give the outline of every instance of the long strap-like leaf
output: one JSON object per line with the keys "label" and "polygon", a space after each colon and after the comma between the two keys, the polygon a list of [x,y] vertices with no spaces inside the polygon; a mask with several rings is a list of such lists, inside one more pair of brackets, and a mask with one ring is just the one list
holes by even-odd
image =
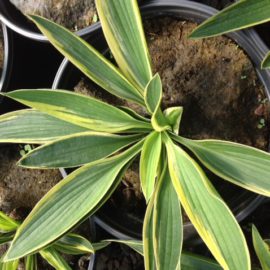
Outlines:
{"label": "long strap-like leaf", "polygon": [[[35,207],[17,231],[9,250],[4,259],[7,261],[22,257],[39,250],[51,243],[63,235],[71,229],[85,217],[94,213],[108,198],[118,185],[125,170],[130,161],[141,151],[143,140],[129,149],[117,156],[86,165],[75,171],[59,183],[47,193]],[[31,236],[31,241],[28,240]]]}
{"label": "long strap-like leaf", "polygon": [[137,0],[96,0],[96,4],[103,31],[107,40],[109,46],[121,70],[131,82],[138,87],[142,93],[152,76],[152,74],[149,55],[143,29],[139,10]]}
{"label": "long strap-like leaf", "polygon": [[166,139],[166,145],[168,156],[169,168],[172,181],[182,205],[189,218],[200,235],[216,259],[225,270],[250,270],[250,261],[249,254],[246,242],[240,227],[229,209],[220,197],[214,188],[211,184],[202,170],[194,160],[180,148],[172,143],[171,139]]}
{"label": "long strap-like leaf", "polygon": [[66,29],[44,18],[33,15],[30,17],[36,24],[41,31],[58,50],[86,75],[92,80],[109,92],[121,98],[129,99],[138,103],[144,106],[142,95],[136,89],[121,73],[115,66],[111,64],[108,60],[85,41]]}
{"label": "long strap-like leaf", "polygon": [[105,103],[93,98],[77,94],[70,91],[40,89],[38,90],[19,90],[7,93],[6,96],[15,100],[23,104],[31,107],[60,119],[82,127],[97,131],[112,133],[116,133],[131,130],[133,131],[137,129],[151,129],[151,124],[135,119],[126,113],[119,109],[106,103]]}
{"label": "long strap-like leaf", "polygon": [[49,142],[59,138],[63,136],[89,131],[89,129],[75,125],[65,121],[56,118],[49,115],[45,113],[29,109],[31,110],[22,110],[9,113],[0,116],[0,142],[26,143],[35,144],[41,144]]}

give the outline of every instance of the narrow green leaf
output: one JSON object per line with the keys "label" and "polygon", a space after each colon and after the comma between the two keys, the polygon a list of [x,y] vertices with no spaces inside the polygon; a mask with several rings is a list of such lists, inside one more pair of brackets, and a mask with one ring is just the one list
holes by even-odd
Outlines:
{"label": "narrow green leaf", "polygon": [[3,233],[12,232],[16,230],[19,227],[20,223],[9,217],[4,213],[1,210],[0,212],[0,232]]}
{"label": "narrow green leaf", "polygon": [[[87,216],[93,214],[108,198],[120,182],[123,174],[130,162],[141,150],[144,141],[143,140],[119,155],[106,159],[101,160],[84,166],[72,173],[50,190],[40,201],[35,207],[17,231],[14,239],[4,259],[7,261],[22,257],[41,249],[59,238],[70,230],[78,223]],[[31,236],[31,241],[28,240]]]}
{"label": "narrow green leaf", "polygon": [[199,38],[213,36],[253,26],[262,23],[266,22],[270,20],[270,4],[269,0],[241,0],[232,5],[218,13],[217,15],[213,16],[194,30],[190,37],[193,38]]}
{"label": "narrow green leaf", "polygon": [[102,28],[113,55],[120,68],[125,75],[142,93],[152,76],[150,60],[147,45],[144,34],[140,13],[137,2],[133,0],[113,0],[115,1],[107,0],[96,0],[96,5]]}
{"label": "narrow green leaf", "polygon": [[143,228],[143,250],[144,258],[145,270],[156,270],[155,256],[154,249],[153,220],[153,213],[155,196],[152,196],[152,197],[147,207],[147,208],[144,219]]}
{"label": "narrow green leaf", "polygon": [[199,256],[187,253],[183,253],[181,257],[181,269],[184,270],[221,270],[224,269],[215,262],[206,258]]}
{"label": "narrow green leaf", "polygon": [[134,118],[138,120],[143,121],[149,123],[150,121],[151,120],[139,114],[133,110],[128,107],[122,106],[121,106],[118,108],[122,110]]}
{"label": "narrow green leaf", "polygon": [[259,233],[256,227],[253,224],[252,229],[252,235],[254,248],[258,257],[263,270],[270,270],[270,253],[269,246],[264,242]]}
{"label": "narrow green leaf", "polygon": [[52,266],[57,270],[72,270],[70,266],[68,264],[62,257],[54,248],[50,247],[45,249],[39,251],[39,252],[44,259]]}
{"label": "narrow green leaf", "polygon": [[109,245],[111,243],[104,241],[100,242],[94,243],[92,245],[94,249],[95,252],[101,250]]}
{"label": "narrow green leaf", "polygon": [[19,165],[31,168],[63,168],[76,167],[82,165],[104,158],[117,152],[127,146],[139,140],[143,136],[139,135],[122,136],[103,133],[89,132],[87,133],[82,133],[66,137],[61,139],[37,148],[26,155],[19,161]]}
{"label": "narrow green leaf", "polygon": [[180,124],[183,112],[183,107],[173,107],[166,109],[164,112],[164,114],[166,118],[168,123],[172,128],[173,131],[177,136],[179,133]]}
{"label": "narrow green leaf", "polygon": [[142,241],[136,240],[120,240],[110,239],[108,240],[104,240],[105,242],[112,243],[110,242],[122,244],[129,246],[132,249],[138,253],[143,256],[143,245]]}
{"label": "narrow green leaf", "polygon": [[30,255],[25,258],[25,270],[38,270],[37,261],[37,257],[34,253],[34,255]]}
{"label": "narrow green leaf", "polygon": [[15,261],[5,262],[0,262],[0,270],[17,270],[17,268],[19,264],[19,260],[13,260]]}
{"label": "narrow green leaf", "polygon": [[144,143],[141,154],[140,163],[140,176],[142,188],[142,190],[147,202],[148,202],[152,195],[154,190],[156,179],[157,173],[157,169],[159,164],[161,152],[162,145],[161,134],[157,132],[152,132],[147,138]]}
{"label": "narrow green leaf", "polygon": [[157,269],[163,270],[172,269],[176,269],[177,266],[180,260],[183,240],[183,224],[182,219],[181,206],[177,195],[174,189],[170,176],[169,171],[166,163],[164,173],[159,181],[154,206],[153,226],[154,242],[154,248],[156,260]]}
{"label": "narrow green leaf", "polygon": [[145,92],[145,102],[147,106],[148,111],[152,114],[151,122],[154,129],[159,132],[170,129],[170,127],[168,124],[167,120],[164,116],[160,108],[161,103],[162,99],[162,85],[160,77],[157,73],[149,82],[146,87]]}
{"label": "narrow green leaf", "polygon": [[147,108],[151,114],[155,114],[154,113],[160,105],[161,104],[162,94],[162,83],[159,74],[156,74],[149,82],[147,85],[145,92],[145,102],[147,106]]}
{"label": "narrow green leaf", "polygon": [[0,245],[7,243],[13,240],[15,233],[16,232],[12,232],[10,233],[0,233]]}
{"label": "narrow green leaf", "polygon": [[53,117],[45,113],[29,109],[31,110],[23,110],[11,112],[0,116],[0,142],[6,142],[38,144],[46,143],[54,140],[62,136],[74,134],[90,130]]}
{"label": "narrow green leaf", "polygon": [[262,68],[270,68],[270,53],[268,53],[264,59],[262,63]]}
{"label": "narrow green leaf", "polygon": [[150,124],[134,119],[129,115],[113,106],[93,98],[77,94],[70,91],[58,90],[48,90],[41,89],[37,90],[19,90],[7,93],[5,95],[23,104],[31,107],[60,119],[82,127],[97,131],[101,131],[111,133],[116,133],[136,129],[149,129],[151,128]]}
{"label": "narrow green leaf", "polygon": [[182,143],[190,149],[206,167],[220,177],[246,189],[248,189],[252,191],[270,197],[270,154],[252,147],[247,146],[231,142],[216,140],[204,140],[196,141],[187,139],[180,137],[174,137],[178,142]]}
{"label": "narrow green leaf", "polygon": [[77,255],[89,253],[94,253],[95,251],[91,243],[85,238],[79,235],[71,233],[68,234],[64,236],[54,244],[53,243],[53,248],[58,251],[62,253],[74,255]]}
{"label": "narrow green leaf", "polygon": [[246,270],[250,270],[250,260],[247,245],[244,236],[238,223],[227,206],[220,197],[202,170],[194,160],[185,152],[180,148],[172,143],[172,142],[167,136],[165,139],[169,162],[169,169],[172,181],[179,198],[184,209],[192,223],[216,259],[224,269],[229,270],[229,269]]}
{"label": "narrow green leaf", "polygon": [[101,54],[86,42],[85,41],[66,29],[40,16],[33,15],[28,18],[33,20],[41,31],[57,49],[88,77],[107,91],[121,98],[127,99],[138,103],[144,106],[143,97],[129,81],[122,75],[120,71]]}

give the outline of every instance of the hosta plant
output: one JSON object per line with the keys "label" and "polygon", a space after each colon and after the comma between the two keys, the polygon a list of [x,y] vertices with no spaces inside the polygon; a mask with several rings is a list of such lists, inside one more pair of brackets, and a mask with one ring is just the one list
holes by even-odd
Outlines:
{"label": "hosta plant", "polygon": [[[231,32],[264,23],[270,21],[270,0],[239,0],[234,4],[226,8],[217,14],[213,16],[207,20],[196,29],[194,31],[191,35],[192,38],[202,38],[209,37]],[[270,68],[270,51],[266,56],[262,63],[262,68]]]}
{"label": "hosta plant", "polygon": [[0,142],[42,144],[18,161],[20,166],[31,168],[73,168],[81,165],[45,195],[22,224],[18,230],[4,259],[5,263],[36,252],[51,244],[101,207],[111,195],[119,184],[123,175],[136,156],[140,155],[140,177],[142,189],[148,206],[145,216],[143,230],[143,246],[146,269],[180,269],[183,237],[182,206],[190,220],[220,265],[227,270],[250,270],[249,252],[242,231],[236,220],[195,159],[189,155],[188,148],[204,166],[225,180],[249,190],[266,196],[270,196],[270,154],[244,145],[231,142],[216,140],[193,140],[179,136],[181,118],[184,108],[180,107],[161,109],[162,95],[162,83],[158,74],[153,75],[149,55],[137,2],[133,0],[97,0],[96,4],[103,31],[116,62],[116,67],[86,42],[62,27],[41,17],[35,16],[30,17],[56,48],[93,81],[111,94],[135,103],[145,108],[148,112],[148,116],[140,115],[129,108],[118,108],[93,98],[63,90],[50,90],[46,89],[32,90],[27,89],[10,92],[4,95],[32,108],[14,112],[1,116],[0,121]]}
{"label": "hosta plant", "polygon": [[[90,254],[106,246],[108,243],[105,242],[101,243],[91,244],[88,240],[81,236],[77,234],[72,233],[68,233],[55,242],[49,246],[39,250],[38,252],[40,256],[50,264],[54,269],[59,270],[72,270],[72,269],[61,255],[62,254],[77,255]],[[19,230],[21,223],[9,217],[0,211],[0,246],[4,245],[8,245],[13,239],[15,235],[17,230]],[[24,257],[24,270],[38,270],[37,257],[37,253],[33,253]],[[17,270],[19,263],[19,259],[7,262],[0,262],[0,270]]]}

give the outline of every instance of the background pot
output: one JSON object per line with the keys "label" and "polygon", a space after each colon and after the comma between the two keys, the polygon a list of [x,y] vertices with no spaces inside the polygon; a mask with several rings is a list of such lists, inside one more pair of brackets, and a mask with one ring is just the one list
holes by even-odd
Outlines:
{"label": "background pot", "polygon": [[[144,17],[171,16],[200,23],[204,20],[217,12],[215,9],[195,2],[180,0],[158,0],[151,1],[142,7],[142,13]],[[116,237],[124,239],[134,238],[141,239],[142,220],[135,219],[125,216],[116,209],[109,201],[98,212],[95,218],[97,223],[106,230]],[[253,30],[249,30],[227,35],[232,39],[237,42],[240,46],[249,56],[253,63],[259,78],[265,87],[268,99],[270,95],[270,75],[269,71],[262,71],[259,67],[263,56],[259,47],[263,44],[259,37],[257,37],[256,43],[249,41],[248,37]],[[255,194],[242,189],[236,189],[235,193],[230,190],[221,193],[233,211],[239,222],[246,217],[265,199]],[[66,60],[64,60],[56,76],[53,88],[64,89],[73,89],[76,84],[83,75]],[[191,223],[185,224],[185,239],[194,244],[194,241],[200,241]],[[106,44],[100,32],[100,36],[97,36],[96,44],[99,50],[104,53],[106,50]]]}

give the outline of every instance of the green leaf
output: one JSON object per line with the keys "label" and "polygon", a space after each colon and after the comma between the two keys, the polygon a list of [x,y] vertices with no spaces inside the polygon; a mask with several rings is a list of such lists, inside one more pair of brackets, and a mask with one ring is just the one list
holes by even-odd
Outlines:
{"label": "green leaf", "polygon": [[145,101],[147,108],[151,114],[155,114],[154,113],[160,105],[161,104],[162,94],[162,83],[159,74],[156,74],[149,82],[147,85],[145,92]]}
{"label": "green leaf", "polygon": [[166,109],[164,112],[164,114],[166,118],[168,123],[172,128],[173,131],[177,136],[179,133],[180,124],[183,112],[183,107],[173,107]]}
{"label": "green leaf", "polygon": [[89,253],[94,253],[95,251],[91,243],[85,238],[79,235],[71,233],[68,234],[64,236],[54,244],[53,243],[53,248],[58,251],[62,253],[74,255],[77,255]]}
{"label": "green leaf", "polygon": [[117,63],[121,70],[125,75],[142,93],[152,76],[150,60],[147,45],[144,34],[140,13],[137,2],[133,0],[115,0],[113,1],[109,0],[96,0],[96,5],[103,31],[107,40],[107,42]]}
{"label": "green leaf", "polygon": [[109,92],[121,98],[127,99],[138,103],[144,106],[143,97],[129,81],[122,75],[120,71],[101,54],[86,42],[85,41],[66,29],[40,16],[33,15],[28,17],[34,21],[40,30],[59,51],[71,62],[87,76],[96,83]]}
{"label": "green leaf", "polygon": [[194,160],[185,152],[180,148],[172,143],[168,137],[165,137],[167,151],[168,155],[169,169],[173,184],[183,207],[186,213],[197,231],[216,259],[224,269],[250,270],[250,260],[247,245],[243,234],[239,225],[229,209],[212,185],[202,170]]}
{"label": "green leaf", "polygon": [[207,168],[222,178],[244,188],[266,196],[270,196],[270,154],[252,147],[247,146],[231,142],[216,140],[204,140],[196,141],[179,137],[175,138],[178,142],[182,143],[190,149]]}
{"label": "green leaf", "polygon": [[132,249],[138,253],[143,256],[143,245],[142,241],[136,240],[120,240],[110,239],[108,240],[104,240],[105,242],[112,243],[110,242],[122,244],[129,246]]}
{"label": "green leaf", "polygon": [[270,253],[269,246],[264,242],[259,233],[256,227],[253,224],[252,229],[252,235],[254,248],[258,257],[263,270],[270,270]]}
{"label": "green leaf", "polygon": [[222,267],[220,266],[215,262],[206,258],[199,256],[187,253],[183,253],[181,257],[181,269],[184,270],[222,270]]}
{"label": "green leaf", "polygon": [[181,210],[181,206],[177,195],[172,184],[170,176],[169,171],[166,164],[164,169],[164,173],[161,177],[158,184],[154,206],[153,224],[154,244],[154,248],[156,260],[157,269],[163,270],[170,269],[176,269],[177,266],[180,260],[183,240],[183,226]]}
{"label": "green leaf", "polygon": [[9,217],[1,211],[0,212],[0,232],[4,233],[16,231],[15,230],[19,227],[20,223]]}
{"label": "green leaf", "polygon": [[[14,239],[4,259],[6,261],[22,257],[35,252],[48,245],[66,233],[87,216],[91,215],[99,208],[100,208],[112,193],[120,182],[123,174],[130,162],[141,150],[144,141],[143,140],[119,155],[106,159],[101,160],[84,166],[72,173],[54,187],[42,198],[29,215],[17,231]],[[31,236],[31,241],[28,240]]]}
{"label": "green leaf", "polygon": [[6,262],[2,262],[1,260],[0,265],[0,270],[17,270],[17,268],[19,264],[19,260],[13,260],[15,261]]}
{"label": "green leaf", "polygon": [[153,213],[155,196],[152,196],[152,197],[147,207],[144,219],[143,228],[143,250],[144,258],[145,270],[156,270],[155,256],[154,249],[154,237],[153,232],[154,234],[153,228]]}
{"label": "green leaf", "polygon": [[86,131],[90,131],[88,129],[75,125],[69,123],[65,121],[60,120],[42,112],[34,110],[20,110],[9,113],[0,116],[0,142],[28,143],[33,144],[40,144],[49,142],[63,136],[68,135],[74,134]]}
{"label": "green leaf", "polygon": [[13,233],[0,233],[0,245],[5,244],[13,240],[15,233],[16,232],[11,232]]}
{"label": "green leaf", "polygon": [[89,132],[87,133],[82,133],[62,138],[61,139],[37,148],[26,155],[19,161],[19,165],[31,168],[66,168],[79,166],[104,158],[117,152],[127,146],[139,140],[143,136],[139,135],[122,136],[103,133]]}
{"label": "green leaf", "polygon": [[150,121],[151,120],[139,114],[133,110],[128,107],[122,106],[117,107],[122,110],[134,118],[141,121],[147,122],[149,123]]}
{"label": "green leaf", "polygon": [[52,266],[57,270],[72,270],[70,266],[67,263],[55,249],[51,247],[44,249],[39,251],[39,252],[44,259]]}
{"label": "green leaf", "polygon": [[148,202],[152,195],[154,190],[156,179],[157,173],[157,169],[159,164],[161,152],[162,145],[161,134],[157,132],[152,132],[147,138],[144,143],[141,154],[140,163],[140,176],[142,188],[142,190],[147,202]]}
{"label": "green leaf", "polygon": [[38,270],[37,261],[37,257],[34,253],[34,255],[27,256],[25,259],[25,270]]}
{"label": "green leaf", "polygon": [[94,249],[95,252],[100,250],[108,246],[110,243],[105,241],[103,241],[101,242],[93,243],[92,245]]}
{"label": "green leaf", "polygon": [[162,99],[162,83],[159,75],[157,73],[149,82],[146,87],[145,92],[145,102],[147,106],[147,108],[152,115],[151,122],[154,129],[159,132],[169,129],[171,128],[168,124],[167,120],[164,116],[160,108],[161,103]]}
{"label": "green leaf", "polygon": [[270,4],[269,0],[241,0],[232,5],[218,13],[217,15],[213,16],[194,30],[190,37],[193,38],[199,38],[213,36],[222,34],[245,28],[249,27],[266,22],[270,20]]}
{"label": "green leaf", "polygon": [[262,68],[270,68],[270,53],[268,53],[264,59],[262,63]]}
{"label": "green leaf", "polygon": [[133,118],[129,115],[113,106],[93,98],[77,94],[70,91],[58,90],[48,90],[41,89],[37,90],[19,90],[7,93],[5,96],[9,97],[23,104],[31,107],[60,119],[82,127],[97,131],[101,131],[111,133],[115,133],[137,129],[151,129],[151,125]]}

